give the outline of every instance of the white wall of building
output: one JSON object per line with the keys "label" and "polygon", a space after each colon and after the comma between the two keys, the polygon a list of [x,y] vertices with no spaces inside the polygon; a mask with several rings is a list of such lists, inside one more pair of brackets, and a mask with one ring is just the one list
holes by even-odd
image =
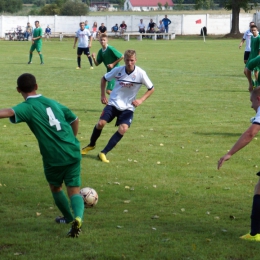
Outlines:
{"label": "white wall of building", "polygon": [[[128,27],[127,31],[138,31],[138,25],[141,18],[147,26],[151,18],[158,24],[160,19],[164,18],[164,15],[154,15],[146,16],[148,15],[143,16],[141,12],[137,14],[139,15],[117,16],[55,16],[0,16],[0,37],[3,38],[7,32],[13,31],[18,26],[22,26],[23,30],[29,21],[34,27],[34,21],[39,20],[42,28],[45,29],[49,25],[53,32],[74,33],[79,27],[79,22],[87,20],[91,28],[95,20],[98,24],[99,27],[103,21],[109,32],[115,23],[121,24],[124,19]],[[221,15],[201,14],[203,15],[195,14],[197,15],[168,15],[168,17],[172,22],[169,28],[169,32],[173,32],[178,35],[195,35],[200,33],[200,29],[206,25],[208,34],[215,35],[221,35],[229,33],[231,29],[231,23],[232,15]],[[249,14],[240,14],[240,25],[239,23],[240,32],[243,32],[248,29],[248,25],[250,21],[255,21],[260,26],[260,13],[253,14],[247,13]],[[202,23],[197,25],[195,21],[201,19]]]}

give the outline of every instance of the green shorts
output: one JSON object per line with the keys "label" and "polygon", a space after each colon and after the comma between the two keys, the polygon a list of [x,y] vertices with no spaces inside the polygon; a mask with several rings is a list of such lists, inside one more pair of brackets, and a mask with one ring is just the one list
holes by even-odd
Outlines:
{"label": "green shorts", "polygon": [[114,87],[115,83],[115,79],[112,80],[107,82],[106,90],[111,90],[112,91]]}
{"label": "green shorts", "polygon": [[61,166],[44,166],[44,171],[46,179],[47,179],[48,183],[53,185],[56,187],[60,187],[64,181],[66,186],[73,187],[80,187],[81,183],[81,178],[80,174],[81,166],[80,161],[77,162],[69,165]]}
{"label": "green shorts", "polygon": [[32,52],[36,49],[37,52],[41,52],[42,46],[42,44],[33,43],[31,46],[30,51],[31,52]]}

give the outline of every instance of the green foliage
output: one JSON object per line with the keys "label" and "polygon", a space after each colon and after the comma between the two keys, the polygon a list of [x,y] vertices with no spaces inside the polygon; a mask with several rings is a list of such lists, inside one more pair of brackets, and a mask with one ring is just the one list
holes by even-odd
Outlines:
{"label": "green foliage", "polygon": [[3,12],[14,13],[22,9],[22,0],[0,0],[0,12]]}
{"label": "green foliage", "polygon": [[166,10],[169,8],[169,5],[167,1],[164,6]]}
{"label": "green foliage", "polygon": [[56,5],[58,4],[48,4],[50,5],[46,5],[40,9],[42,10],[39,11],[39,15],[59,15],[60,13],[60,8]]}
{"label": "green foliage", "polygon": [[159,1],[158,3],[158,9],[161,10],[162,10],[162,5]]}
{"label": "green foliage", "polygon": [[206,9],[206,10],[210,9],[214,9],[214,1],[212,0],[195,0],[195,9],[197,10],[202,9]]}
{"label": "green foliage", "polygon": [[88,14],[89,11],[88,6],[80,1],[76,1],[68,0],[62,6],[60,12],[61,15],[68,16],[77,16],[84,15]]}

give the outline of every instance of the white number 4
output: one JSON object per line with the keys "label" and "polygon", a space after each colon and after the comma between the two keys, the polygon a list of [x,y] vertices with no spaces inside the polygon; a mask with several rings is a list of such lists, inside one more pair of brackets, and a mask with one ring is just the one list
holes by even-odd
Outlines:
{"label": "white number 4", "polygon": [[49,108],[46,108],[47,115],[49,116],[49,120],[50,126],[54,126],[55,124],[57,131],[59,131],[61,130],[60,121],[59,123],[58,119],[56,119],[54,114],[51,108],[52,107],[47,107]]}

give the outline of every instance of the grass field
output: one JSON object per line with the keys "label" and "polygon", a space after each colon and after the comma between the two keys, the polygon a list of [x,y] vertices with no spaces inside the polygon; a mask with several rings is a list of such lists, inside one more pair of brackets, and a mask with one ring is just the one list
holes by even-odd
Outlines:
{"label": "grass field", "polygon": [[[96,149],[82,159],[82,187],[90,186],[96,189],[99,195],[99,202],[95,208],[85,210],[83,231],[79,239],[69,239],[64,236],[70,227],[66,225],[58,225],[53,222],[59,212],[55,206],[43,173],[41,158],[36,140],[25,124],[13,125],[6,118],[0,121],[1,136],[0,193],[1,198],[0,213],[0,259],[60,259],[167,259],[240,260],[259,259],[259,243],[243,241],[238,237],[249,231],[252,198],[257,169],[260,165],[258,156],[259,140],[254,139],[252,143],[237,154],[218,171],[216,167],[218,159],[228,150],[249,125],[249,120],[255,113],[250,107],[247,82],[243,74],[243,50],[238,49],[239,40],[207,38],[205,44],[201,37],[178,37],[173,41],[132,40],[127,42],[120,39],[110,40],[110,44],[120,50],[133,49],[137,51],[138,65],[145,69],[155,86],[155,93],[136,110],[132,126],[116,148],[108,154],[109,164],[102,163],[95,157],[116,130],[113,123],[107,125],[98,141]],[[36,76],[39,87],[38,93],[57,100],[72,109],[80,119],[80,128],[78,136],[82,146],[87,145],[93,128],[103,108],[100,102],[100,79],[105,71],[103,64],[91,71],[86,56],[82,61],[82,70],[76,70],[76,50],[72,50],[73,40],[43,42],[44,66],[40,66],[39,56],[35,53],[32,65],[27,65],[30,42],[0,41],[1,90],[0,101],[2,108],[13,106],[22,101],[22,97],[16,92],[16,78],[24,72],[32,73]],[[90,51],[97,52],[101,45],[95,41]],[[145,92],[144,86],[139,95]]]}

